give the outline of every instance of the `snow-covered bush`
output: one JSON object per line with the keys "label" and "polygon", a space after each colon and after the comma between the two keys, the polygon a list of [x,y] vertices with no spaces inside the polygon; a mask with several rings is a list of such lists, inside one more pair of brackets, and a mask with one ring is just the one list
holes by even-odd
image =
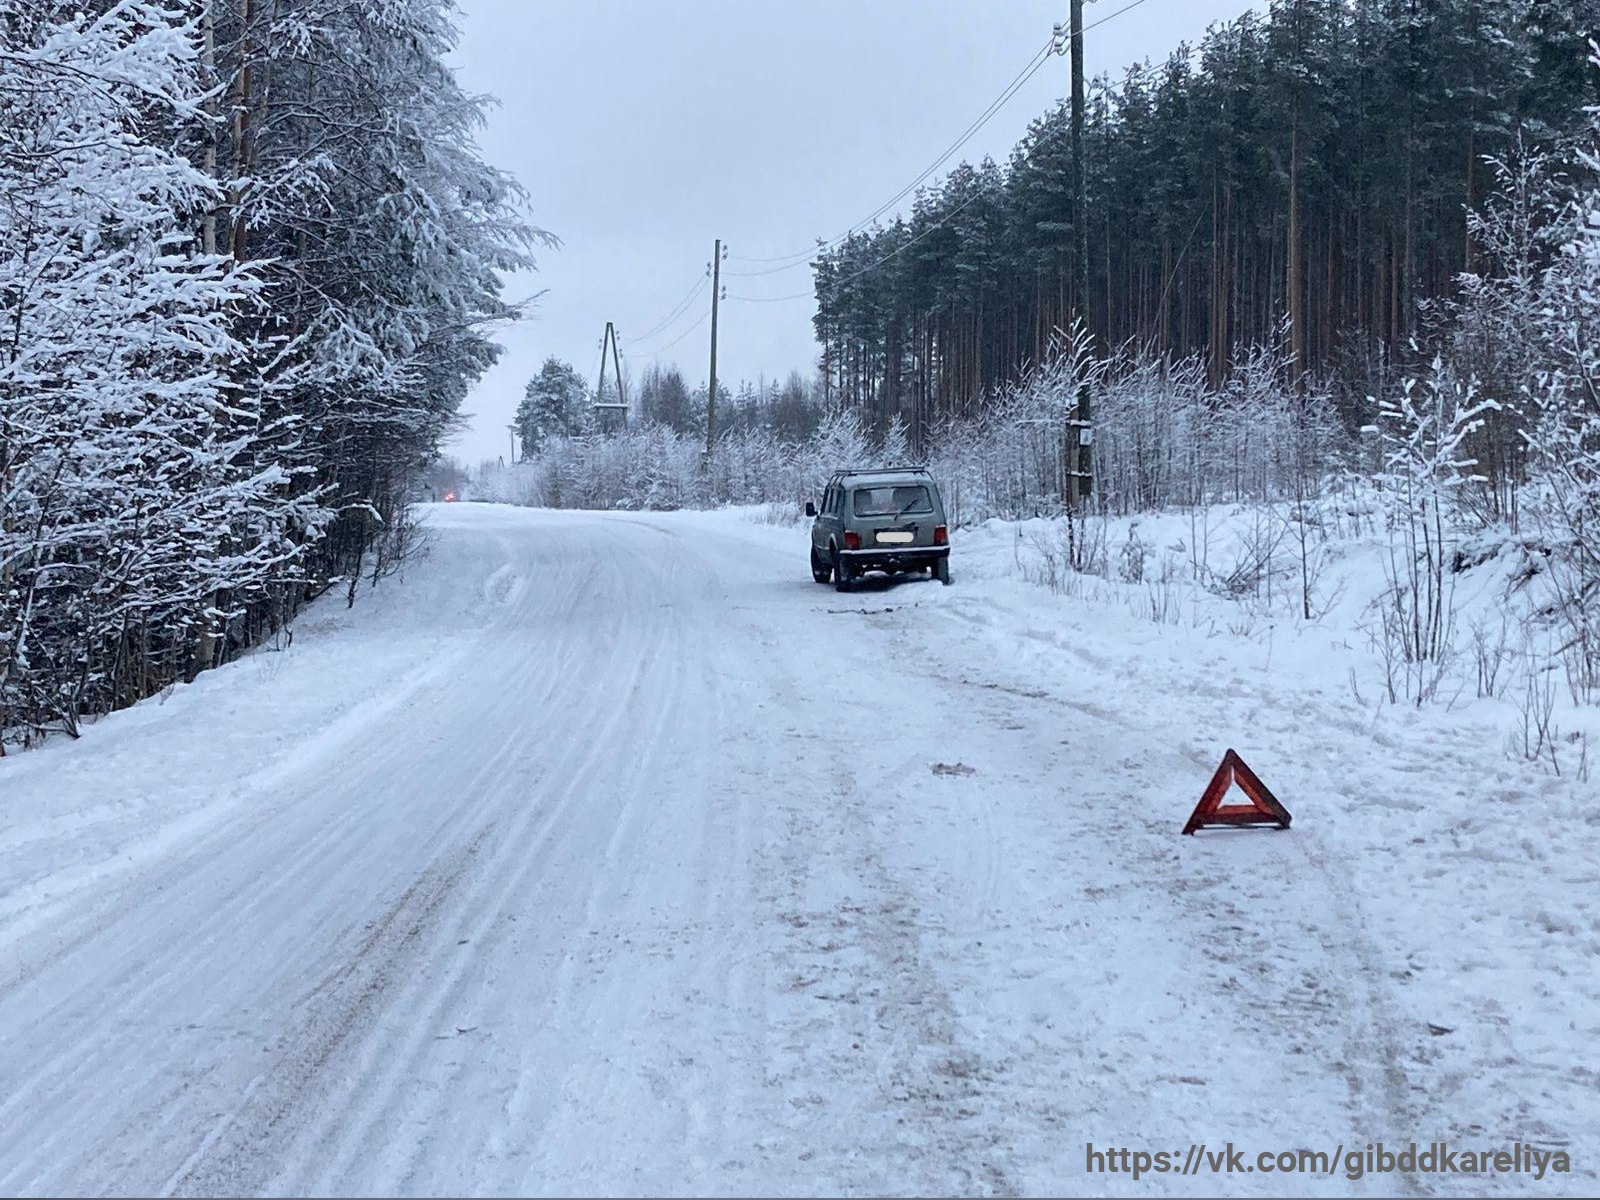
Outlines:
{"label": "snow-covered bush", "polygon": [[[1535,394],[1536,417],[1528,440],[1540,466],[1538,503],[1545,521],[1559,535],[1564,550],[1557,579],[1559,601],[1571,635],[1566,648],[1574,690],[1590,703],[1600,698],[1600,110],[1596,110],[1593,144],[1579,159],[1586,170],[1585,188],[1569,210],[1571,236],[1543,281],[1539,314],[1551,360],[1538,377]],[[1595,66],[1600,70],[1600,50],[1595,51]]]}
{"label": "snow-covered bush", "polygon": [[1130,523],[1127,537],[1118,550],[1118,576],[1124,583],[1139,583],[1144,581],[1146,560],[1150,550],[1138,535],[1138,521]]}
{"label": "snow-covered bush", "polygon": [[[1448,352],[1457,369],[1471,371],[1473,384],[1497,402],[1472,444],[1481,477],[1465,492],[1483,523],[1532,528],[1555,549],[1547,574],[1553,607],[1565,628],[1559,649],[1574,697],[1590,703],[1600,698],[1600,110],[1592,113],[1590,142],[1569,161],[1527,151],[1497,164],[1502,196],[1473,218],[1473,231],[1489,261],[1488,270],[1465,279],[1458,326]],[[1592,51],[1593,66],[1600,71],[1600,48]]]}
{"label": "snow-covered bush", "polygon": [[[1175,360],[1126,347],[1108,359],[1095,357],[1089,337],[1081,333],[1057,341],[1046,359],[974,416],[949,419],[925,434],[923,459],[940,483],[949,517],[958,526],[996,517],[1046,516],[1062,513],[1066,441],[1080,392],[1088,391],[1094,415],[1095,488],[1087,511],[1118,514],[1224,502],[1266,502],[1287,498],[1310,507],[1346,455],[1326,394],[1315,387],[1289,385],[1285,356],[1275,348],[1245,353],[1220,388],[1209,389],[1200,359]],[[604,438],[554,439],[527,461],[540,503],[569,507],[626,507],[764,502],[783,498],[797,504],[819,495],[830,473],[844,466],[911,460],[909,431],[895,420],[880,440],[870,436],[858,412],[836,407],[826,413],[811,436],[797,443],[783,442],[768,426],[744,423],[721,437],[709,462],[702,462],[699,439],[647,421]],[[485,468],[477,488],[481,495],[512,495],[518,489],[492,480],[499,468]],[[650,479],[665,468],[678,482],[664,492],[652,492]],[[607,466],[625,460],[632,464],[622,471]]]}
{"label": "snow-covered bush", "polygon": [[1050,357],[998,396],[987,411],[969,420],[951,422],[932,433],[930,459],[936,475],[953,493],[963,522],[1061,512],[1065,441],[1080,388],[1091,393],[1094,437],[1094,489],[1088,508],[1119,515],[1220,503],[1269,502],[1284,498],[1311,503],[1349,455],[1326,392],[1306,381],[1291,386],[1284,354],[1272,346],[1245,353],[1219,387],[1207,386],[1205,362],[1198,358],[1177,360],[1125,346],[1104,360],[1093,357],[1087,338],[1059,342]]}
{"label": "snow-covered bush", "polygon": [[1438,359],[1425,380],[1408,380],[1398,394],[1380,400],[1380,422],[1374,429],[1383,447],[1383,469],[1377,478],[1385,498],[1389,541],[1385,565],[1387,589],[1376,603],[1380,646],[1388,666],[1387,681],[1391,703],[1403,696],[1419,703],[1432,698],[1454,649],[1453,561],[1460,536],[1456,496],[1463,483],[1473,478],[1474,463],[1465,448],[1496,403],[1478,398],[1473,384],[1461,381]]}

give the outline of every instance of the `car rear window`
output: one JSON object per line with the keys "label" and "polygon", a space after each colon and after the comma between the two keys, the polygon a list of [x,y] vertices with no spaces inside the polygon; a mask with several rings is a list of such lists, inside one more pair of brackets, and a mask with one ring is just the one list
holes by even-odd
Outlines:
{"label": "car rear window", "polygon": [[853,503],[855,515],[859,517],[894,516],[905,513],[930,512],[932,507],[927,486],[918,484],[907,485],[903,484],[858,488],[854,493]]}

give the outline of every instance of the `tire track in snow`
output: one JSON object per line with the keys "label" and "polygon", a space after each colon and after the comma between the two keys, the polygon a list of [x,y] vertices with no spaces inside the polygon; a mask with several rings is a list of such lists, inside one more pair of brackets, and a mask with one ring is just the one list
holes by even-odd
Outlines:
{"label": "tire track in snow", "polygon": [[[614,636],[606,669],[592,673],[587,686],[612,697],[611,710],[590,709],[588,740],[568,743],[574,752],[564,756],[541,787],[555,799],[548,809],[529,807],[503,844],[492,871],[485,872],[485,886],[462,906],[463,926],[458,930],[472,944],[492,951],[498,925],[515,897],[527,891],[530,881],[547,868],[546,850],[554,844],[571,854],[570,832],[586,801],[598,801],[607,793],[630,795],[624,781],[610,781],[599,771],[618,742],[640,684],[653,665],[650,654],[639,654],[641,644],[649,646],[654,629],[629,630],[629,640]],[[457,1002],[466,968],[465,958],[435,989],[429,1019],[411,1022],[414,1031],[435,1027],[443,1012]],[[612,863],[604,858],[590,867],[586,909],[590,909]],[[400,1186],[408,1187],[426,1157],[426,1146],[420,1141],[406,1166],[399,1169]],[[616,816],[606,854],[610,856],[627,825],[632,807],[626,802]],[[402,1079],[407,1072],[401,1065],[419,1060],[425,1047],[419,1043],[393,1058],[395,1076]],[[480,1031],[504,1023],[504,1010],[492,1008],[474,1017]],[[382,1139],[392,1117],[370,1121],[371,1136]],[[413,1125],[428,1126],[430,1119],[413,1114],[408,1119]],[[461,1131],[468,1137],[481,1136],[474,1131]]]}
{"label": "tire track in snow", "polygon": [[[768,1004],[769,1074],[782,1102],[770,1118],[785,1134],[774,1150],[791,1160],[767,1170],[800,1169],[801,1188],[844,1193],[1011,1194],[1018,1191],[1005,1142],[990,1108],[1004,1088],[1001,1066],[968,1045],[956,1016],[948,979],[931,959],[923,940],[939,919],[924,907],[933,880],[906,873],[906,865],[889,863],[884,824],[917,811],[931,759],[849,754],[817,779],[818,795],[792,794],[782,806],[783,836],[767,844],[774,914],[786,933],[774,952]],[[810,671],[770,639],[762,676],[790,719],[792,740],[825,748],[839,744],[837,730],[872,730],[878,723],[879,683],[905,673],[904,659],[867,639],[852,639],[850,675]],[[896,714],[895,747],[938,747],[942,734],[922,709]],[[996,884],[985,866],[993,852],[992,830],[985,830],[977,887],[959,888],[968,912],[983,909]]]}
{"label": "tire track in snow", "polygon": [[314,1018],[293,1037],[291,1050],[279,1056],[268,1074],[255,1077],[244,1091],[240,1107],[226,1114],[160,1191],[160,1195],[244,1195],[258,1191],[260,1180],[253,1168],[255,1155],[270,1154],[281,1125],[293,1121],[306,1093],[347,1041],[372,1024],[395,986],[397,975],[415,958],[440,919],[441,912],[494,827],[486,826],[467,844],[424,872],[373,926],[354,956],[318,986],[313,996]]}
{"label": "tire track in snow", "polygon": [[[380,1118],[361,1119],[360,1111],[328,1104],[325,1080],[294,1067],[307,1057],[307,1050],[326,1043],[330,1026],[341,1029],[337,1043],[345,1058],[358,1058],[341,1068],[366,1086],[366,1094],[352,1098],[368,1106],[396,1097],[417,1057],[415,1048],[386,1064],[387,1085],[372,1076],[374,1059],[359,1037],[347,1038],[349,1004],[340,988],[327,999],[314,996],[299,1031],[285,1038],[283,1054],[295,1107],[256,1103],[250,1119],[235,1121],[227,1143],[209,1148],[207,1178],[230,1181],[222,1190],[240,1193],[260,1190],[291,1164],[315,1161],[293,1151],[296,1140],[312,1142],[314,1152],[341,1164],[363,1132],[381,1128]],[[557,688],[588,653],[582,640],[568,637],[555,646],[529,642],[517,653],[496,662],[493,675],[480,683],[493,693],[515,695],[518,686],[547,693]],[[438,778],[435,785],[442,791],[477,798],[467,820],[526,821],[527,815],[507,810],[505,786],[526,746],[503,732],[489,758],[475,765],[466,780]],[[590,563],[585,569],[559,586],[541,607],[513,612],[497,626],[496,636],[503,636],[507,628],[570,612],[597,579]],[[468,708],[450,744],[441,747],[434,759],[445,769],[457,762],[483,721],[482,711]],[[415,985],[414,974],[427,970],[420,951],[442,949],[445,914],[433,921],[433,946],[407,942],[413,958],[401,992],[408,993]],[[474,876],[492,878],[506,857],[507,832],[499,828],[491,846],[472,863]],[[451,903],[458,909],[476,896],[476,891],[457,878]],[[412,1025],[405,1031],[430,1041],[440,1024]],[[314,1060],[325,1073],[329,1056],[313,1052]],[[394,983],[397,970],[383,976],[386,985]],[[384,1019],[391,1024],[395,1015],[386,1009]],[[391,775],[404,775],[396,763]],[[401,997],[388,996],[390,1007]],[[336,977],[348,977],[342,967]]]}
{"label": "tire track in snow", "polygon": [[[658,623],[633,626],[628,639],[614,638],[609,666],[590,673],[587,687],[616,701],[608,718],[600,708],[591,708],[592,736],[545,778],[542,789],[559,797],[552,806],[528,807],[495,837],[493,851],[479,862],[472,884],[451,902],[459,919],[436,939],[448,955],[448,941],[468,940],[474,955],[496,956],[496,917],[548,864],[547,847],[573,856],[588,847],[583,931],[600,924],[600,895],[616,868],[631,858],[622,851],[637,841],[636,800],[662,753],[680,753],[681,727],[689,710],[678,702],[676,662],[663,659],[652,649],[663,641]],[[379,1186],[379,1190],[473,1189],[467,1179],[428,1173],[431,1146],[448,1139],[453,1161],[471,1162],[497,1135],[436,1107],[471,1082],[463,1077],[440,1079],[428,1061],[434,1031],[460,1000],[469,957],[462,952],[444,972],[422,971],[426,983],[385,1018],[402,1040],[380,1033],[352,1051],[335,1075],[357,1090],[316,1101],[324,1114],[278,1158],[323,1165],[273,1179],[272,1190],[344,1190]],[[588,994],[577,1010],[570,1007],[575,981],[564,977],[555,990],[566,1007],[552,1015],[569,1037],[585,1027],[593,1043],[607,1015],[603,998]],[[477,1024],[468,1042],[491,1036],[507,1022],[504,1007],[478,1007],[471,1019]],[[600,769],[612,756],[607,747],[635,739],[654,753],[623,762],[615,777]],[[509,1122],[523,1143],[537,1139],[541,1123],[513,1100],[506,1106],[516,1114]],[[382,1153],[399,1128],[430,1131],[398,1159]],[[608,825],[589,816],[588,808],[613,795],[624,799]],[[407,1082],[432,1079],[422,1108],[407,1095]],[[661,692],[642,714],[636,707],[647,680]],[[637,562],[614,565],[630,579],[639,575]],[[701,1100],[686,1109],[697,1120],[706,1112]],[[642,716],[650,725],[641,739],[635,727]],[[631,599],[624,615],[633,618],[639,605]],[[586,831],[574,845],[574,828]]]}
{"label": "tire track in snow", "polygon": [[[198,863],[216,852],[216,843],[240,836],[239,821],[259,827],[289,800],[285,787],[311,772],[310,764],[334,757],[342,748],[452,674],[475,649],[472,636],[438,647],[377,694],[365,696],[334,714],[333,719],[263,768],[233,784],[227,798],[209,801],[179,821],[159,827],[156,833],[119,846],[112,858],[53,873],[32,887],[12,890],[0,905],[0,938],[8,943],[14,962],[29,964],[0,988],[0,993],[121,918],[125,896],[106,901],[106,892],[120,881],[173,854],[187,854]],[[55,827],[80,832],[87,827],[81,812],[10,834],[5,841],[8,853],[30,849],[30,842],[48,838]],[[25,781],[32,770],[47,766],[40,756],[7,762],[13,778]],[[90,816],[122,817],[132,805],[125,800],[91,809]],[[258,655],[209,674],[220,676],[268,661]],[[41,938],[42,950],[28,939],[33,926],[48,925],[48,937]],[[50,901],[29,908],[28,896],[48,889]],[[72,938],[63,937],[63,926],[79,928]],[[76,763],[62,763],[69,780]]]}
{"label": "tire track in snow", "polygon": [[[352,867],[370,875],[371,834],[385,833],[395,849],[402,845],[388,825],[372,823],[372,814],[382,807],[381,798],[343,792],[340,785],[377,768],[397,771],[405,750],[403,741],[379,737],[358,761],[338,764],[329,783],[318,778],[327,761],[296,759],[314,786],[247,817],[231,840],[219,834],[151,879],[142,880],[131,905],[124,895],[121,912],[87,942],[65,948],[79,959],[118,929],[130,928],[137,937],[82,964],[102,977],[94,990],[110,999],[110,1012],[84,1014],[81,1004],[38,1015],[37,1020],[83,1025],[85,1016],[99,1024],[80,1028],[76,1037],[59,1041],[74,1057],[47,1057],[7,1098],[9,1106],[29,1101],[40,1085],[48,1084],[55,1108],[71,1093],[73,1081],[104,1070],[107,1054],[132,1061],[142,1051],[115,1031],[155,1009],[155,998],[190,991],[204,1006],[174,1047],[179,1063],[185,1055],[182,1042],[198,1042],[210,1024],[250,1018],[235,1008],[239,995],[225,991],[209,1003],[186,986],[188,946],[212,956],[228,953],[228,930],[250,920],[270,920],[274,913],[261,905],[323,872],[335,879]],[[85,1121],[118,1123],[109,1141],[137,1145],[153,1124],[174,1139],[182,1136],[174,1126],[187,1103],[192,1106],[191,1085],[204,1083],[226,1094],[228,1083],[213,1070],[197,1080],[184,1071],[175,1087],[158,1083],[162,1074],[172,1075],[173,1064],[150,1059],[141,1068],[157,1071],[145,1086],[130,1088],[90,1112],[61,1110],[61,1119],[45,1122],[46,1136],[33,1144],[27,1156],[7,1156],[17,1170],[33,1161],[94,1170],[95,1155],[57,1153],[55,1147],[71,1145]],[[264,874],[220,866],[243,853],[274,869]],[[207,888],[226,901],[212,904],[200,900]],[[317,811],[321,805],[345,818],[329,820]],[[272,834],[282,835],[284,852],[274,853]],[[271,1003],[272,985],[264,983],[260,999]],[[307,816],[316,835],[310,842],[304,840]],[[456,813],[446,804],[442,818],[446,824]],[[337,943],[337,930],[326,929],[329,941]],[[197,911],[204,914],[198,923],[186,918]],[[169,915],[153,920],[152,908]],[[263,966],[278,957],[268,951]],[[14,996],[7,1016],[16,1016]],[[171,962],[177,971],[160,967]]]}

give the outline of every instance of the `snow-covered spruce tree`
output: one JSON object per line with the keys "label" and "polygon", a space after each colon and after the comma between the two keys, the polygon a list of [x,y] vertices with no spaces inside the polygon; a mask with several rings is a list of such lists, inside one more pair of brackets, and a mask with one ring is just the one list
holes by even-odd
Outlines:
{"label": "snow-covered spruce tree", "polygon": [[317,577],[346,579],[351,599],[365,563],[378,575],[403,552],[407,492],[419,471],[433,458],[469,387],[498,354],[485,326],[515,314],[502,297],[499,272],[530,267],[532,247],[549,239],[524,221],[518,186],[479,159],[473,140],[487,101],[464,92],[443,60],[455,41],[454,4],[440,0],[206,0],[217,75],[233,117],[203,152],[227,188],[217,233],[237,259],[258,261],[269,312],[250,335],[277,340],[275,352],[263,367],[270,410],[294,418],[295,434],[277,447],[304,493],[321,495],[334,516],[311,567]]}
{"label": "snow-covered spruce tree", "polygon": [[550,355],[543,364],[539,373],[527,385],[524,396],[515,414],[514,422],[524,457],[535,455],[551,438],[571,436],[589,431],[593,416],[587,384],[572,365]]}
{"label": "snow-covered spruce tree", "polygon": [[177,151],[187,131],[202,119],[195,30],[165,8],[136,0],[86,5],[40,0],[5,0],[0,5],[0,734],[75,727],[81,716],[129,703],[194,667],[226,613],[216,607],[257,594],[276,566],[294,555],[296,514],[282,469],[262,457],[266,427],[253,390],[236,386],[236,371],[251,356],[232,331],[240,314],[255,311],[260,281],[197,244],[200,218],[218,200],[212,183]]}

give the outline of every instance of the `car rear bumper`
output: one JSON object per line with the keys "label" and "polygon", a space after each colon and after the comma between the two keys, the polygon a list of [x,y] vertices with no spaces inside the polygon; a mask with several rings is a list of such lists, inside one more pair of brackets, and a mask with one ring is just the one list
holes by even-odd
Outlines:
{"label": "car rear bumper", "polygon": [[848,562],[857,571],[875,569],[883,570],[912,569],[931,566],[936,562],[948,558],[950,548],[946,546],[896,548],[878,547],[839,551],[841,559]]}

